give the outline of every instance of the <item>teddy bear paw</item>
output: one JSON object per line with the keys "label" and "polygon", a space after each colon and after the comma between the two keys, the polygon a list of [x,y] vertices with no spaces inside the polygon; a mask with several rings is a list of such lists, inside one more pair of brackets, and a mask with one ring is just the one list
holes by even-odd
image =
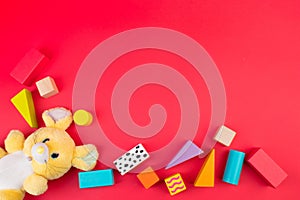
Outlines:
{"label": "teddy bear paw", "polygon": [[17,130],[11,130],[4,142],[5,144],[5,148],[8,153],[11,153],[22,150],[23,149],[23,145],[25,140],[23,133]]}

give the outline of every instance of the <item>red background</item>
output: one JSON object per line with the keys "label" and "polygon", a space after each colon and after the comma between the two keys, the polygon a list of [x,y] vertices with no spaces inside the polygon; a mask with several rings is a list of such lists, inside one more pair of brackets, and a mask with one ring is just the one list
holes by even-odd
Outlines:
{"label": "red background", "polygon": [[[48,68],[38,75],[37,80],[50,74],[55,79],[61,92],[57,96],[46,99],[40,98],[37,92],[33,92],[41,126],[40,116],[43,110],[56,106],[72,107],[72,91],[76,73],[82,61],[92,48],[105,39],[117,33],[128,29],[147,26],[156,26],[170,28],[187,34],[204,46],[216,63],[224,80],[227,96],[227,109],[226,124],[236,130],[238,134],[231,147],[247,152],[251,147],[261,146],[288,174],[288,178],[276,189],[269,187],[248,165],[244,166],[239,186],[232,186],[221,181],[223,171],[229,149],[218,144],[216,148],[216,182],[214,188],[194,188],[192,184],[203,162],[197,158],[169,170],[161,170],[157,173],[163,178],[177,172],[181,173],[187,185],[188,190],[171,198],[176,199],[220,198],[225,199],[299,199],[300,163],[298,157],[299,149],[300,83],[300,2],[296,0],[276,1],[278,0],[226,1],[187,0],[153,1],[76,1],[30,1],[0,1],[0,24],[1,30],[0,45],[0,123],[0,145],[3,146],[3,142],[10,129],[20,129],[27,135],[33,131],[20,116],[10,102],[10,98],[24,87],[10,77],[9,73],[26,52],[34,46],[51,58]],[[59,180],[49,182],[49,189],[45,194],[37,197],[27,195],[24,199],[110,199],[114,198],[131,199],[171,199],[163,181],[148,190],[144,189],[133,174],[121,177],[116,171],[115,176],[116,184],[112,187],[79,190],[77,176],[78,170],[73,169]],[[73,125],[68,131],[79,145],[81,143]],[[104,165],[98,162],[97,169],[105,169]],[[194,143],[201,144],[201,140]]]}

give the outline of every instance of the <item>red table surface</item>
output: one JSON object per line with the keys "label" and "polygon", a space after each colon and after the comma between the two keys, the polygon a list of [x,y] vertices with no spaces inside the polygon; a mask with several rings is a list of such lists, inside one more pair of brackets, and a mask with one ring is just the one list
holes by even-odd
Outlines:
{"label": "red table surface", "polygon": [[[36,91],[33,92],[38,118],[41,126],[41,114],[43,110],[57,106],[72,108],[72,91],[76,73],[81,63],[93,47],[114,34],[133,28],[152,26],[174,29],[190,36],[202,45],[209,53],[218,67],[224,81],[227,98],[227,112],[225,124],[237,131],[237,135],[230,148],[247,151],[252,147],[261,147],[288,173],[288,177],[276,190],[268,186],[248,165],[244,165],[239,185],[233,186],[222,182],[222,176],[229,148],[216,144],[216,180],[214,188],[194,188],[193,182],[204,160],[196,158],[169,170],[158,170],[158,175],[163,178],[180,171],[187,186],[188,190],[171,198],[163,181],[148,190],[144,189],[134,174],[122,176],[115,171],[115,186],[79,190],[77,173],[80,171],[73,169],[61,179],[49,182],[49,189],[45,194],[35,197],[26,194],[25,200],[36,199],[144,199],[218,199],[299,199],[300,163],[298,156],[299,150],[300,110],[300,0],[235,1],[199,0],[141,1],[137,0],[123,1],[41,1],[31,0],[29,1],[0,1],[0,25],[1,29],[0,46],[0,145],[3,146],[5,137],[11,129],[21,129],[27,137],[32,131],[10,102],[10,98],[24,87],[12,78],[9,73],[26,52],[33,47],[39,49],[51,58],[49,65],[42,73],[38,75],[37,80],[48,75],[54,77],[61,92],[57,96],[46,99],[41,98]],[[82,144],[73,124],[68,131],[78,145]],[[95,169],[105,169],[104,164],[98,163]],[[201,140],[194,140],[196,144],[201,145]]]}

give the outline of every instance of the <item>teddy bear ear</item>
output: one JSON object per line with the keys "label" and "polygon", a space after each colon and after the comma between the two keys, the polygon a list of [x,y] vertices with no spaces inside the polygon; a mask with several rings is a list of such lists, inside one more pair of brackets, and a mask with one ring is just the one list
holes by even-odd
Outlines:
{"label": "teddy bear ear", "polygon": [[64,108],[60,107],[56,107],[58,108],[54,108],[44,111],[42,115],[43,120],[46,126],[47,127],[51,127],[60,129],[65,130],[70,126],[73,120],[72,113],[68,110]]}
{"label": "teddy bear ear", "polygon": [[92,170],[95,166],[99,155],[97,150],[95,146],[91,144],[87,144],[89,145],[77,146],[76,146],[74,151],[72,163],[72,166],[76,168],[81,170],[86,171]]}

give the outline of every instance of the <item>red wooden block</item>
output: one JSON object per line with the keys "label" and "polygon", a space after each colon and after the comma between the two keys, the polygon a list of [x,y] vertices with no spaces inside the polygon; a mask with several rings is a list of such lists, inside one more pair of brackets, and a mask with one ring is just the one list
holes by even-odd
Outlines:
{"label": "red wooden block", "polygon": [[49,59],[43,54],[39,51],[35,49],[31,49],[19,62],[17,65],[10,74],[15,79],[22,84],[27,85],[31,84],[33,80],[32,81],[35,72],[47,63]]}
{"label": "red wooden block", "polygon": [[275,188],[287,177],[287,173],[277,164],[260,148],[259,149],[251,153],[247,159],[247,162],[260,174]]}

